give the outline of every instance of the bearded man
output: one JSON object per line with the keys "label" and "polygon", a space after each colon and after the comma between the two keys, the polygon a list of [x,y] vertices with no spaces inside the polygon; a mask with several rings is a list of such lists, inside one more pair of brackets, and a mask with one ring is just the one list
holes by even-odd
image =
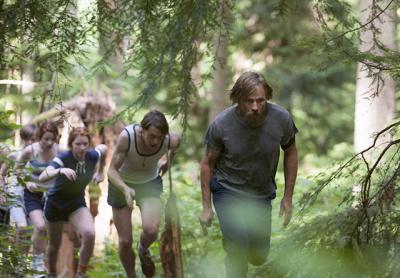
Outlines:
{"label": "bearded man", "polygon": [[213,216],[213,212],[211,204],[211,195],[223,237],[223,242],[226,253],[225,263],[227,278],[247,278],[248,264],[259,265],[264,263],[267,257],[270,245],[271,227],[271,202],[276,196],[276,189],[275,176],[281,147],[284,153],[284,167],[285,184],[284,193],[280,206],[280,215],[284,217],[284,226],[290,222],[292,209],[292,198],[296,180],[298,164],[295,135],[298,131],[288,111],[277,105],[269,102],[272,96],[272,89],[265,80],[263,76],[254,72],[246,72],[239,77],[230,92],[230,97],[234,105],[221,112],[209,127],[205,137],[206,152],[201,162],[201,184],[203,209],[200,218],[201,225],[210,226]]}

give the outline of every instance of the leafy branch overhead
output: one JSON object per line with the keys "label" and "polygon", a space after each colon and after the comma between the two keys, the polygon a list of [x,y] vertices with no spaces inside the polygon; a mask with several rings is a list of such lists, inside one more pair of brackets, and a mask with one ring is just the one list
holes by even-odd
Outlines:
{"label": "leafy branch overhead", "polygon": [[320,36],[310,38],[304,43],[314,48],[317,52],[321,54],[320,67],[326,66],[337,62],[353,63],[358,62],[364,64],[370,71],[377,70],[379,75],[385,70],[395,77],[398,77],[400,56],[398,52],[383,44],[378,35],[374,35],[373,40],[377,48],[376,50],[370,49],[367,51],[359,51],[360,38],[360,34],[368,30],[372,30],[375,34],[379,34],[383,31],[379,29],[378,25],[382,23],[382,16],[385,14],[390,14],[390,10],[396,9],[396,1],[392,0],[384,1],[372,1],[369,17],[362,22],[356,18],[348,1],[335,0],[335,1],[322,0],[315,3],[314,7],[318,24],[323,31]]}
{"label": "leafy branch overhead", "polygon": [[218,1],[121,1],[94,1],[85,11],[79,11],[75,1],[60,0],[54,1],[39,1],[0,1],[0,46],[0,68],[5,69],[14,64],[22,63],[28,59],[35,59],[36,65],[42,68],[49,68],[49,64],[58,72],[64,73],[71,64],[71,56],[77,60],[86,56],[88,47],[98,44],[93,38],[99,35],[107,38],[108,42],[102,51],[102,57],[90,71],[95,73],[104,69],[110,56],[123,54],[124,62],[124,75],[132,74],[132,69],[142,84],[140,91],[134,92],[136,96],[129,107],[140,107],[147,105],[156,92],[161,89],[173,90],[178,98],[179,105],[174,114],[182,114],[186,117],[191,99],[195,91],[190,74],[191,70],[200,57],[198,50],[200,43],[211,43],[212,31],[220,27],[218,21]]}

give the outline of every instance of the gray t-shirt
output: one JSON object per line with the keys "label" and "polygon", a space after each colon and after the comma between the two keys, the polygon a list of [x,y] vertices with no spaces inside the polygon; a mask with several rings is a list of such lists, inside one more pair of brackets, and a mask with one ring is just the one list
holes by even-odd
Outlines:
{"label": "gray t-shirt", "polygon": [[285,109],[275,104],[267,103],[267,114],[262,126],[255,128],[251,127],[242,120],[237,114],[236,109],[236,105],[228,108],[219,114],[208,129],[205,140],[206,148],[219,150],[221,153],[216,163],[214,170],[214,175],[220,184],[228,188],[253,197],[273,198],[276,189],[275,180],[275,176],[279,159],[280,147],[284,149],[289,146],[294,142],[295,135],[298,131],[288,111]]}

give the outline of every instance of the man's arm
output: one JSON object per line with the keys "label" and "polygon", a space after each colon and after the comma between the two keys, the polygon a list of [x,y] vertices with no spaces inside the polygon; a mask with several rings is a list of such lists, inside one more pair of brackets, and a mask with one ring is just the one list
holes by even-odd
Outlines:
{"label": "man's arm", "polygon": [[104,179],[104,170],[106,162],[106,158],[107,146],[104,144],[99,144],[94,148],[101,152],[101,157],[99,162],[96,168],[96,172],[94,173],[93,180],[95,183],[99,183],[103,181]]}
{"label": "man's arm", "polygon": [[291,219],[292,213],[292,198],[296,181],[297,176],[298,164],[298,160],[296,143],[294,142],[291,146],[284,150],[284,172],[285,182],[284,195],[281,202],[280,207],[280,216],[284,216],[284,226],[288,225]]}
{"label": "man's arm", "polygon": [[129,136],[124,129],[119,136],[115,151],[114,151],[111,162],[108,172],[108,178],[111,183],[116,187],[124,194],[127,205],[131,208],[133,208],[133,199],[135,195],[135,190],[127,186],[125,182],[122,179],[118,171],[125,159],[129,146]]}
{"label": "man's arm", "polygon": [[211,149],[207,149],[206,153],[203,158],[200,165],[201,169],[200,178],[201,183],[202,199],[202,205],[203,209],[200,217],[200,221],[202,225],[209,226],[211,225],[213,214],[211,202],[211,197],[210,182],[213,174],[213,170],[216,162],[220,154],[220,151]]}

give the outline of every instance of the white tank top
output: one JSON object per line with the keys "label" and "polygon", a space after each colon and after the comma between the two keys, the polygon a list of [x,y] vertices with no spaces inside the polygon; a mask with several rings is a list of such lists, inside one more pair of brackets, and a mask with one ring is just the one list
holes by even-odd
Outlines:
{"label": "white tank top", "polygon": [[168,135],[166,135],[161,144],[159,149],[155,153],[147,155],[138,153],[136,138],[135,133],[135,125],[130,125],[124,128],[128,134],[129,140],[129,148],[125,159],[122,165],[119,170],[120,175],[126,183],[140,184],[148,182],[156,178],[158,175],[159,166],[158,163],[161,157],[168,151],[170,143],[170,139]]}

